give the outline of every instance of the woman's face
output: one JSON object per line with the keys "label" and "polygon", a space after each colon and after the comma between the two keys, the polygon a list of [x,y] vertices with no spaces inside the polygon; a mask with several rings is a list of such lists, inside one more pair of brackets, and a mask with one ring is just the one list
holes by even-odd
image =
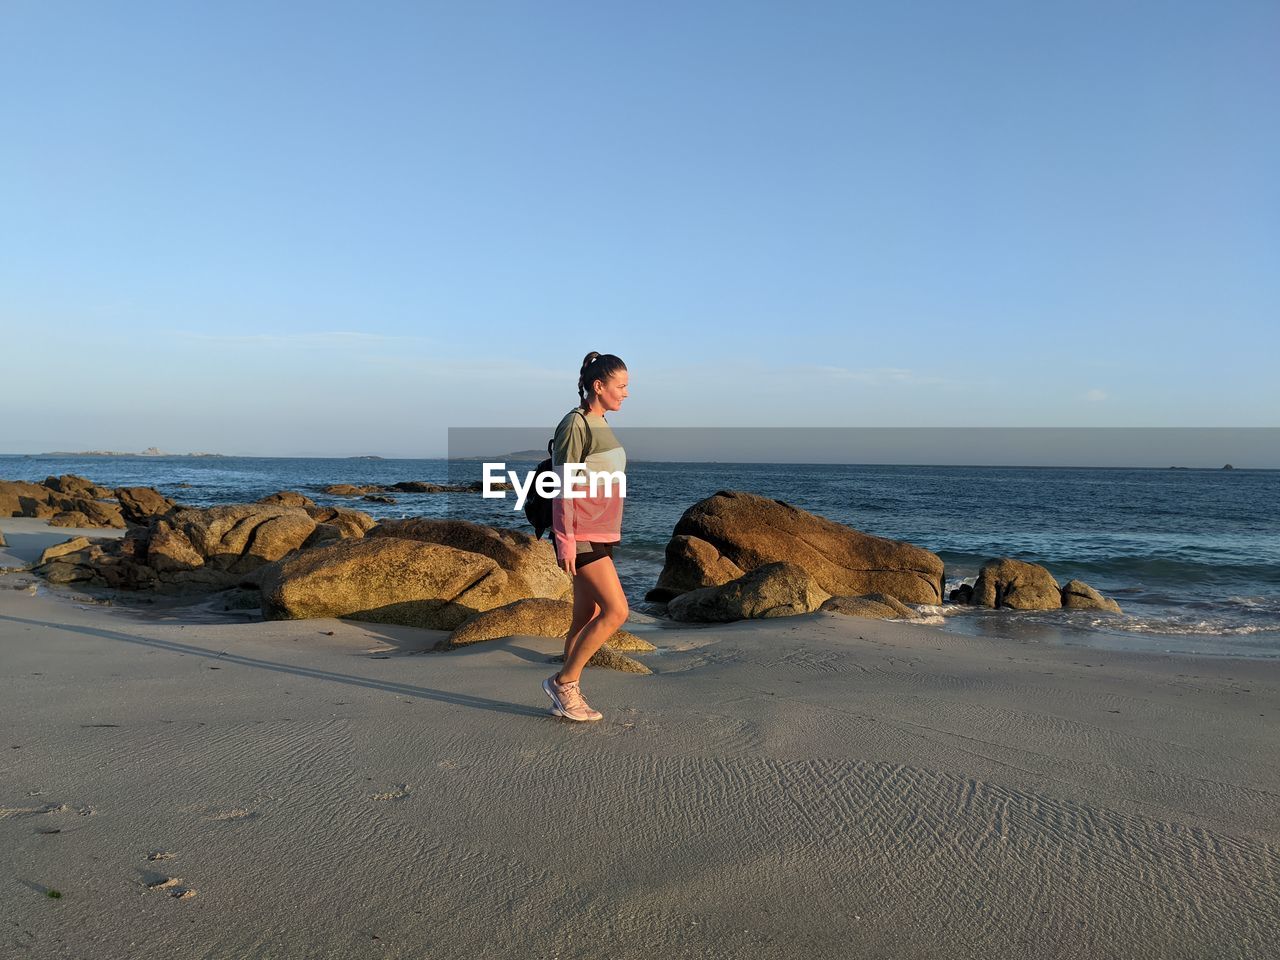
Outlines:
{"label": "woman's face", "polygon": [[628,397],[628,373],[625,369],[614,374],[606,381],[596,380],[598,396],[606,411],[616,411],[620,409],[622,402]]}

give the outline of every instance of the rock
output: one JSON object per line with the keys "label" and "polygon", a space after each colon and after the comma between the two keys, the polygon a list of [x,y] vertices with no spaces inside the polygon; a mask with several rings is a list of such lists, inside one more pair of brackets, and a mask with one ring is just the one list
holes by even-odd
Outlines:
{"label": "rock", "polygon": [[[717,564],[719,557],[746,572],[770,563],[789,562],[807,571],[826,594],[856,596],[879,591],[905,602],[940,604],[943,586],[943,563],[937,555],[911,544],[872,536],[782,502],[744,492],[722,491],[689,507],[676,524],[666,563],[654,590],[675,595],[724,578],[732,568]],[[705,545],[674,542],[681,536],[702,540]]]}
{"label": "rock", "polygon": [[1222,470],[1230,471],[1235,469],[1232,464],[1228,463],[1223,466]]}
{"label": "rock", "polygon": [[[301,508],[256,504],[234,504],[203,509],[188,508],[176,510],[166,518],[156,522],[156,531],[163,531],[165,554],[184,566],[191,557],[182,544],[184,540],[203,563],[229,573],[243,573],[279,559],[301,548],[315,530],[316,522]],[[158,569],[155,557],[157,548],[156,535],[154,531],[148,543],[149,564]]]}
{"label": "rock", "polygon": [[300,493],[293,491],[280,491],[257,500],[261,504],[274,504],[284,506],[307,508],[316,507],[315,502],[310,498]]}
{"label": "rock", "polygon": [[405,481],[394,483],[390,489],[401,492],[408,493],[433,493],[441,491],[441,487],[437,484],[421,481]]}
{"label": "rock", "polygon": [[356,496],[371,493],[378,493],[383,492],[383,487],[376,485],[369,485],[359,486],[348,484],[334,484],[322,488],[322,492],[330,495],[343,496]]}
{"label": "rock", "polygon": [[36,565],[42,565],[53,560],[89,547],[91,542],[84,536],[69,539],[61,543],[46,548],[42,553]]}
{"label": "rock", "polygon": [[668,614],[674,619],[686,622],[728,622],[746,619],[786,616],[810,612],[818,608],[830,596],[807,571],[797,565],[785,562],[775,562],[758,567],[739,578],[721,586],[700,588],[677,596],[668,604]]}
{"label": "rock", "polygon": [[121,487],[114,490],[125,524],[145,526],[155,517],[163,516],[178,506],[174,501],[164,496],[151,487]]}
{"label": "rock", "polygon": [[451,631],[475,613],[515,601],[506,572],[487,556],[438,544],[385,536],[346,540],[305,551],[272,566],[261,579],[263,616],[271,620],[339,617]]}
{"label": "rock", "polygon": [[[50,493],[49,489],[38,484],[20,481],[0,481],[0,516],[50,517],[56,512],[48,507],[46,500]],[[45,509],[43,513],[34,512],[41,508]]]}
{"label": "rock", "polygon": [[160,519],[152,526],[146,549],[147,565],[159,573],[166,573],[198,569],[204,565],[206,559],[201,552],[197,550],[185,533],[166,520]]}
{"label": "rock", "polygon": [[367,494],[361,498],[365,501],[386,504],[397,504],[396,498],[381,494]]}
{"label": "rock", "polygon": [[0,548],[7,547],[7,543],[5,539],[4,534],[2,530],[0,530]]}
{"label": "rock", "polygon": [[86,528],[96,526],[89,518],[79,511],[64,511],[56,514],[48,520],[49,525],[53,527],[74,528]]}
{"label": "rock", "polygon": [[1061,588],[1047,569],[1042,566],[1010,558],[988,560],[981,569],[973,592],[973,601],[977,606],[1023,610],[1038,610],[1057,609],[1062,606]]}
{"label": "rock", "polygon": [[518,530],[491,527],[462,520],[413,518],[382,521],[367,532],[369,538],[388,536],[441,544],[482,555],[494,560],[512,578],[512,588],[519,591],[519,596],[561,599],[572,594],[572,581],[557,564],[553,545]]}
{"label": "rock", "polygon": [[346,508],[322,507],[306,507],[305,512],[319,524],[329,524],[337,528],[343,538],[359,538],[365,536],[366,532],[375,526],[376,522],[369,514]]}
{"label": "rock", "polygon": [[832,597],[822,603],[819,610],[849,616],[878,619],[909,619],[915,616],[915,612],[894,598],[883,594],[870,594],[860,597],[850,597],[844,596]]}
{"label": "rock", "polygon": [[962,584],[950,592],[948,596],[949,601],[956,604],[969,605],[973,604],[974,589],[972,585],[968,584]]}
{"label": "rock", "polygon": [[65,584],[88,581],[94,577],[95,573],[93,569],[65,559],[60,559],[34,569],[48,582],[54,584]]}
{"label": "rock", "polygon": [[[572,622],[572,602],[543,598],[525,598],[475,615],[462,624],[446,639],[436,645],[436,650],[449,650],[479,642],[510,637],[515,635],[538,636],[564,639]],[[618,630],[605,641],[615,649],[636,652],[653,651],[653,645],[624,630]]]}
{"label": "rock", "polygon": [[1105,597],[1089,585],[1077,579],[1073,579],[1061,588],[1061,596],[1062,606],[1067,609],[1080,610],[1101,610],[1118,614],[1123,612],[1118,603],[1112,599]]}
{"label": "rock", "polygon": [[668,542],[665,552],[665,565],[658,585],[646,594],[646,600],[657,602],[667,602],[686,591],[723,584],[742,576],[745,572],[732,561],[724,557],[708,541],[686,535],[674,535]]}
{"label": "rock", "polygon": [[[647,666],[631,657],[625,655],[606,643],[598,649],[587,661],[587,665],[617,670],[642,675],[649,675],[653,672]],[[550,658],[551,663],[563,663],[565,657],[561,654]]]}
{"label": "rock", "polygon": [[69,474],[60,476],[48,476],[42,485],[52,491],[69,496],[80,497],[91,500],[110,498],[113,493],[108,489],[97,485],[82,476]]}

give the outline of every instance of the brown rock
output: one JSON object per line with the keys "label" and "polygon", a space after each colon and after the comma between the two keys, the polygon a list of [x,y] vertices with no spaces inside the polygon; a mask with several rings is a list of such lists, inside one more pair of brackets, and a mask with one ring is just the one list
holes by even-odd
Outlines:
{"label": "brown rock", "polygon": [[300,493],[293,491],[280,491],[257,500],[261,504],[271,504],[285,506],[307,508],[316,507],[315,502],[310,498]]}
{"label": "brown rock", "polygon": [[973,602],[974,590],[973,586],[969,584],[962,584],[948,594],[949,601],[955,604],[964,605],[972,605]]}
{"label": "brown rock", "polygon": [[440,544],[480,554],[496,561],[511,577],[512,588],[519,591],[521,596],[560,599],[572,594],[572,582],[557,564],[553,545],[521,531],[492,527],[460,520],[412,518],[403,520],[390,520],[379,523],[367,533],[370,538],[388,536]]}
{"label": "brown rock", "polygon": [[[547,637],[564,639],[572,622],[572,604],[566,601],[546,598],[526,598],[476,614],[460,626],[446,639],[436,645],[436,650],[448,650],[475,643],[518,635]],[[608,638],[607,643],[615,649],[633,652],[653,651],[655,646],[624,630],[618,630]]]}
{"label": "brown rock", "polygon": [[728,622],[747,619],[787,616],[810,612],[818,608],[829,596],[803,568],[791,563],[775,562],[758,567],[739,578],[721,586],[701,588],[675,597],[668,605],[668,614],[674,619],[687,622]]}
{"label": "brown rock", "polygon": [[366,485],[360,486],[348,484],[333,484],[323,488],[322,492],[330,495],[343,496],[356,496],[371,493],[378,493],[382,492],[384,488],[378,485]]}
{"label": "brown rock", "polygon": [[55,514],[47,520],[51,527],[72,528],[88,528],[96,526],[89,518],[79,511],[64,511]]}
{"label": "brown rock", "polygon": [[894,598],[884,594],[869,594],[861,597],[832,597],[822,603],[820,607],[822,611],[836,613],[848,616],[878,619],[909,619],[915,616],[914,611]]}
{"label": "brown rock", "polygon": [[115,495],[118,501],[123,518],[127,524],[146,526],[153,517],[163,516],[178,506],[174,501],[162,495],[152,487],[122,487],[115,490]]}
{"label": "brown rock", "polygon": [[[158,523],[168,523],[175,533],[180,533],[207,565],[232,573],[243,573],[281,558],[301,548],[315,530],[316,522],[303,509],[261,504],[234,504],[203,509],[178,509]],[[149,556],[155,552],[155,535],[148,544]]]}
{"label": "brown rock", "polygon": [[346,508],[320,507],[306,507],[305,512],[319,524],[331,524],[339,530],[343,538],[359,538],[365,536],[366,532],[375,526],[376,522],[369,514]]}
{"label": "brown rock", "polygon": [[59,476],[50,476],[43,482],[43,486],[55,492],[70,496],[76,496],[92,500],[108,498],[112,496],[112,492],[108,489],[95,484],[86,478],[76,475],[68,474]]}
{"label": "brown rock", "polygon": [[1010,558],[1001,558],[988,561],[982,567],[974,587],[973,601],[977,606],[1023,610],[1037,610],[1058,609],[1063,605],[1060,587],[1047,569],[1042,566]]}
{"label": "brown rock", "polygon": [[[587,661],[587,665],[644,675],[649,675],[653,672],[647,666],[631,657],[625,655],[606,643],[598,649]],[[564,655],[560,654],[549,659],[554,663],[564,663]]]}
{"label": "brown rock", "polygon": [[911,544],[872,536],[782,502],[744,492],[722,491],[689,507],[676,525],[672,539],[682,536],[703,540],[706,546],[673,544],[655,590],[681,594],[693,584],[723,578],[726,570],[712,565],[716,558],[721,558],[748,572],[771,562],[789,562],[807,571],[826,594],[859,596],[877,591],[911,603],[941,603],[944,565],[937,555]]}
{"label": "brown rock", "polygon": [[47,500],[51,493],[49,489],[41,485],[22,481],[0,481],[0,516],[50,517],[58,511],[49,506]]}
{"label": "brown rock", "polygon": [[90,547],[90,541],[84,536],[69,539],[59,544],[53,545],[45,549],[38,560],[37,565],[42,565],[56,559]]}
{"label": "brown rock", "polygon": [[303,552],[271,567],[262,578],[263,614],[268,619],[293,619],[335,617],[452,630],[476,612],[514,601],[507,574],[494,561],[479,554],[437,544],[390,537],[347,539]]}
{"label": "brown rock", "polygon": [[204,565],[205,557],[191,542],[184,531],[166,520],[160,519],[153,525],[146,547],[147,564],[159,574],[198,569]]}
{"label": "brown rock", "polygon": [[745,571],[732,561],[721,555],[714,546],[700,538],[682,534],[673,536],[668,542],[665,552],[665,566],[657,586],[646,594],[647,601],[666,602],[687,591],[723,584],[742,576]]}
{"label": "brown rock", "polygon": [[1061,594],[1062,606],[1067,609],[1082,610],[1101,610],[1118,614],[1122,612],[1121,608],[1115,600],[1105,597],[1089,585],[1077,579],[1073,579],[1061,588]]}
{"label": "brown rock", "polygon": [[361,499],[368,502],[387,504],[397,504],[396,498],[382,494],[366,494]]}

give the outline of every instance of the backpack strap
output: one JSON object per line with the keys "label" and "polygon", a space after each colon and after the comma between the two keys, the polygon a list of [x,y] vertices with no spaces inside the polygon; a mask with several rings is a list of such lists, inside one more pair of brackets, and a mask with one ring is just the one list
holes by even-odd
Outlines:
{"label": "backpack strap", "polygon": [[584,448],[583,455],[584,460],[589,453],[592,443],[592,433],[589,422],[581,408],[576,408],[576,412],[582,417],[586,431],[586,444]]}

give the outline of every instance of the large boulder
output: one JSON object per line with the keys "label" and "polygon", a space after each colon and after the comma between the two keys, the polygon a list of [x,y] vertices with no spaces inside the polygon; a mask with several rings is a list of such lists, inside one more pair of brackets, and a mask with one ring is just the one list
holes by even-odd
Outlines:
{"label": "large boulder", "polygon": [[[480,642],[518,635],[565,639],[572,622],[572,604],[566,601],[544,598],[526,598],[477,614],[455,629],[450,636],[436,645],[436,650],[448,650]],[[607,643],[616,650],[634,652],[653,651],[655,646],[620,628],[608,638]]]}
{"label": "large boulder", "polygon": [[514,589],[523,590],[523,596],[557,599],[572,595],[572,581],[557,564],[553,545],[521,531],[487,526],[463,520],[412,518],[401,520],[386,520],[374,526],[366,535],[371,538],[387,536],[441,544],[483,555],[493,560],[508,573]]}
{"label": "large boulder", "polygon": [[1051,573],[1043,566],[1007,557],[987,561],[980,570],[973,592],[973,603],[981,607],[1023,610],[1040,610],[1059,609],[1062,605],[1061,589]]}
{"label": "large boulder", "polygon": [[1061,594],[1062,606],[1067,609],[1080,610],[1100,610],[1118,614],[1123,612],[1115,600],[1106,597],[1087,584],[1077,579],[1073,579],[1061,588]]}
{"label": "large boulder", "polygon": [[175,501],[162,495],[152,487],[120,487],[113,492],[119,504],[123,518],[128,525],[147,526],[154,517],[163,516],[178,507]]}
{"label": "large boulder", "polygon": [[830,596],[806,570],[794,564],[777,561],[757,568],[739,578],[721,586],[701,588],[678,596],[668,604],[668,614],[675,620],[689,622],[729,622],[747,619],[787,616],[810,612],[818,608]]}
{"label": "large boulder", "polygon": [[261,580],[263,615],[268,619],[342,618],[451,630],[477,612],[500,606],[519,598],[513,594],[507,573],[491,558],[439,544],[389,537],[347,539],[301,552],[269,568]]}
{"label": "large boulder", "polygon": [[894,598],[883,594],[870,594],[859,597],[832,597],[822,603],[819,609],[823,611],[856,617],[880,619],[909,619],[916,615],[913,610]]}
{"label": "large boulder", "polygon": [[372,493],[382,493],[384,488],[379,485],[332,484],[324,487],[321,492],[331,495],[340,496],[357,496]]}
{"label": "large boulder", "polygon": [[732,579],[733,568],[748,572],[770,563],[787,562],[805,569],[828,595],[862,595],[878,591],[908,603],[941,603],[943,586],[943,563],[937,555],[915,545],[869,535],[777,500],[739,491],[721,491],[687,508],[674,529],[666,564],[649,599],[664,600],[697,588],[722,584]]}
{"label": "large boulder", "polygon": [[148,545],[148,561],[154,568],[161,569],[157,562],[179,569],[206,566],[233,574],[244,573],[282,558],[302,547],[315,530],[316,522],[303,509],[259,504],[234,504],[202,509],[180,509],[155,522]]}

